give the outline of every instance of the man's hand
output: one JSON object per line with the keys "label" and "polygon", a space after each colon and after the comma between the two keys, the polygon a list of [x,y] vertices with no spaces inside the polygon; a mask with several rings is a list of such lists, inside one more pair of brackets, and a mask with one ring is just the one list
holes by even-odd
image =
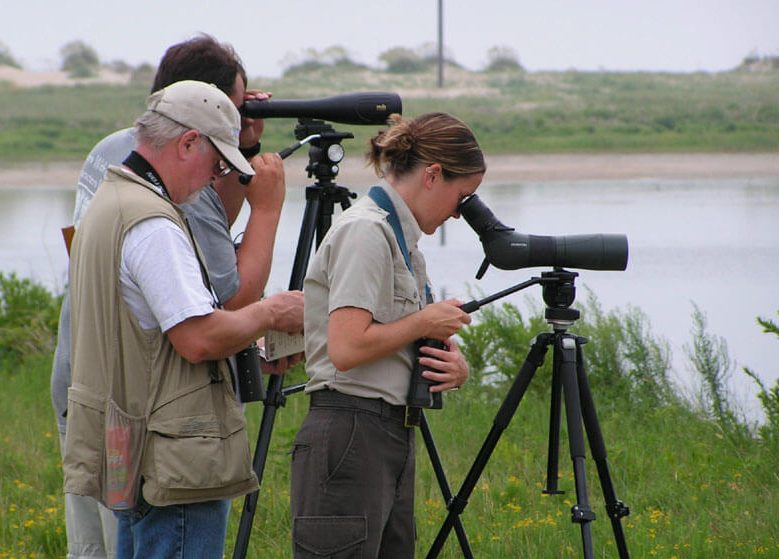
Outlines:
{"label": "man's hand", "polygon": [[262,305],[270,311],[272,318],[271,327],[268,329],[294,334],[303,333],[303,302],[304,300],[302,291],[285,291],[273,295],[263,300]]}
{"label": "man's hand", "polygon": [[304,359],[304,353],[300,353],[284,357],[283,357],[273,361],[267,361],[261,358],[260,361],[260,366],[261,370],[264,374],[275,375],[282,375],[296,364]]}
{"label": "man's hand", "polygon": [[285,175],[283,162],[277,153],[262,153],[251,159],[251,164],[256,173],[245,190],[246,199],[252,211],[267,211],[280,212],[286,194]]}
{"label": "man's hand", "polygon": [[[239,138],[239,146],[245,148],[250,148],[256,146],[262,135],[264,128],[264,123],[263,119],[253,119],[242,116],[241,121],[241,130]],[[255,90],[248,90],[245,95],[244,102],[250,100],[266,100],[272,97],[272,93]]]}

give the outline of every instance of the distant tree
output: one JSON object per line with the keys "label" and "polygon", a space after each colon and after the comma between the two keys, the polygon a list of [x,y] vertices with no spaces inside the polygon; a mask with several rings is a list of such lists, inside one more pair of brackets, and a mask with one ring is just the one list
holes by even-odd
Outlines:
{"label": "distant tree", "polygon": [[4,43],[0,42],[0,66],[8,66],[16,68],[21,69],[21,66],[16,60],[10,51],[10,50]]}
{"label": "distant tree", "polygon": [[743,66],[747,66],[755,64],[760,61],[760,57],[756,49],[753,49],[743,58],[742,63]]}
{"label": "distant tree", "polygon": [[413,51],[404,47],[395,47],[380,54],[379,59],[385,66],[386,71],[393,73],[412,73],[424,71],[429,67],[429,64]]}
{"label": "distant tree", "polygon": [[308,48],[297,54],[289,52],[285,56],[281,62],[283,69],[283,75],[292,75],[298,73],[314,71],[325,67],[326,65],[321,59],[320,52],[313,48]]}
{"label": "distant tree", "polygon": [[114,60],[105,65],[106,68],[114,72],[121,74],[125,74],[133,72],[133,67],[129,64],[122,60]]}
{"label": "distant tree", "polygon": [[66,44],[60,50],[63,59],[62,66],[62,70],[68,73],[69,76],[78,78],[91,77],[97,75],[100,64],[99,58],[95,50],[81,41],[77,40]]}
{"label": "distant tree", "polygon": [[739,66],[736,67],[735,70],[745,70],[755,72],[775,71],[779,69],[779,56],[773,55],[760,56],[756,50],[753,50],[743,58]]}
{"label": "distant tree", "polygon": [[348,50],[341,46],[337,45],[333,45],[326,48],[321,51],[313,48],[307,48],[299,55],[288,53],[282,61],[282,66],[284,66],[284,75],[288,75],[298,73],[312,71],[328,67],[336,67],[340,69],[351,69],[364,68],[365,66],[354,62]]}
{"label": "distant tree", "polygon": [[[425,42],[416,49],[416,52],[421,60],[430,65],[436,64],[438,59],[438,47],[437,43],[431,42]],[[451,50],[444,46],[443,58],[446,64],[460,68],[462,66],[457,62],[455,61]]]}
{"label": "distant tree", "polygon": [[503,46],[495,46],[490,48],[487,54],[488,59],[488,63],[484,70],[487,72],[510,71],[522,71],[524,70],[520,63],[516,53],[511,47]]}

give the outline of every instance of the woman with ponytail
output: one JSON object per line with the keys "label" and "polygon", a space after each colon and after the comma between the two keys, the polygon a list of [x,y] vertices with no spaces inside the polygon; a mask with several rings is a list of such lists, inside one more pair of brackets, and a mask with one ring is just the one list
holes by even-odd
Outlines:
{"label": "woman with ponytail", "polygon": [[[367,159],[383,181],[335,220],[313,258],[304,284],[306,352],[310,410],[294,442],[292,453],[291,502],[294,553],[296,558],[320,556],[405,558],[414,556],[415,539],[414,520],[415,415],[420,409],[406,406],[410,380],[417,362],[433,393],[456,389],[468,379],[468,366],[452,336],[470,320],[458,300],[433,301],[423,256],[416,245],[422,234],[430,235],[450,217],[459,218],[459,203],[478,189],[486,169],[483,154],[471,130],[460,120],[446,113],[428,113],[412,119],[392,115],[389,127],[371,139]],[[437,340],[440,348],[415,345],[420,339]]]}

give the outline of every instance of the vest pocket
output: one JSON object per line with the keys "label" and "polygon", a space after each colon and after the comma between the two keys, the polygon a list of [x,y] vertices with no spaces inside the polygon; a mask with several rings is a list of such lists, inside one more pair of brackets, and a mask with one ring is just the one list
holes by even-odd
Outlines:
{"label": "vest pocket", "polygon": [[326,557],[334,559],[362,559],[364,552],[364,546],[367,539],[367,520],[365,516],[300,516],[293,519],[293,534],[294,556],[298,559],[309,559]]}
{"label": "vest pocket", "polygon": [[213,383],[174,399],[151,414],[148,429],[148,463],[144,469],[157,485],[165,489],[201,489],[225,487],[251,478],[251,460],[243,416],[233,395],[225,390],[224,383]]}
{"label": "vest pocket", "polygon": [[132,509],[137,505],[140,486],[140,468],[146,436],[146,421],[144,416],[131,416],[124,411],[110,398],[106,405],[105,420],[105,461],[102,486],[104,491],[103,502],[110,509],[120,511]]}
{"label": "vest pocket", "polygon": [[65,491],[83,495],[89,495],[99,499],[102,494],[99,481],[104,465],[104,416],[105,406],[103,401],[81,385],[74,385],[68,388],[68,420],[63,465],[65,473]]}

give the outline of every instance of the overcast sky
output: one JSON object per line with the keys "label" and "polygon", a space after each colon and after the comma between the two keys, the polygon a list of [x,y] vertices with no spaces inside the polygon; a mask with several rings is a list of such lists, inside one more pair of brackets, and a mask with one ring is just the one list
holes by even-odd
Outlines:
{"label": "overcast sky", "polygon": [[[321,50],[334,45],[345,47],[353,60],[378,67],[378,54],[397,46],[413,48],[437,41],[437,0],[184,0],[2,0],[0,40],[25,67],[34,70],[58,69],[62,45],[79,38],[97,51],[102,61],[122,60],[134,65],[144,62],[156,64],[167,46],[205,31],[237,48],[250,76],[279,76],[286,61],[310,48]],[[719,71],[733,68],[748,54],[779,55],[779,0],[444,0],[444,41],[450,56],[469,69],[481,69],[487,61],[487,51],[494,46],[511,47],[527,70],[612,70]]]}

